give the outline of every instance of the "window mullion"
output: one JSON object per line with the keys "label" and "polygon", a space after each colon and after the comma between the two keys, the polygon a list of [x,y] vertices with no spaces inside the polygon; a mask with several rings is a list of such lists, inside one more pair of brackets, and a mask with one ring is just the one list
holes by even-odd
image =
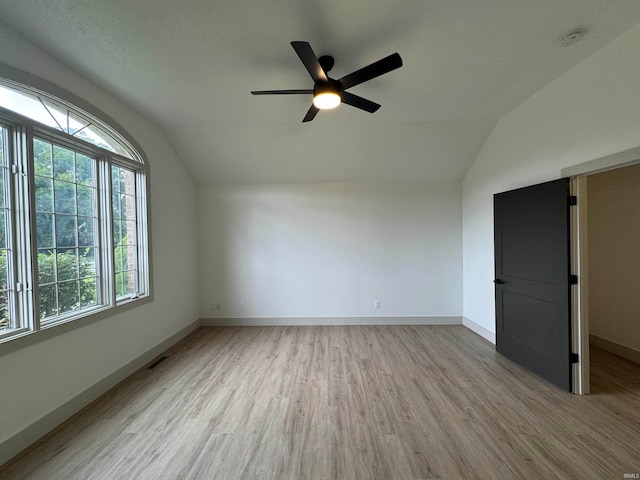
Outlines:
{"label": "window mullion", "polygon": [[[148,232],[148,217],[146,197],[143,193],[147,191],[147,184],[146,186],[147,177],[140,172],[136,172],[135,178],[136,194],[137,235],[138,247],[138,252],[143,252],[148,251],[149,247]],[[150,267],[147,255],[138,255],[138,284],[139,294],[148,294],[149,292],[151,278],[150,273]]]}
{"label": "window mullion", "polygon": [[98,161],[97,176],[98,185],[99,191],[98,200],[99,230],[99,242],[101,253],[101,273],[102,277],[100,282],[102,286],[101,292],[103,296],[103,304],[112,306],[116,304],[115,271],[113,248],[114,240],[113,229],[111,168],[110,163],[106,157],[100,157]]}
{"label": "window mullion", "polygon": [[33,176],[30,171],[33,160],[32,142],[33,130],[29,125],[16,128],[13,165],[14,207],[14,215],[15,265],[16,283],[20,284],[19,291],[16,291],[16,305],[17,315],[24,327],[34,330],[40,330],[40,320],[35,307],[36,298],[38,298],[37,271],[37,264],[34,260],[34,254],[36,246],[35,237],[32,233],[35,229],[35,218],[33,214],[35,203],[30,192],[33,191]]}

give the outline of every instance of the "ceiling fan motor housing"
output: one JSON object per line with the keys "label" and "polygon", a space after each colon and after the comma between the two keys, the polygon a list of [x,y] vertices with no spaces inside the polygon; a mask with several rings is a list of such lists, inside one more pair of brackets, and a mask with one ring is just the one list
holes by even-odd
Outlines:
{"label": "ceiling fan motor housing", "polygon": [[334,64],[334,58],[331,56],[327,55],[323,55],[318,58],[318,61],[323,70],[327,73],[333,68]]}
{"label": "ceiling fan motor housing", "polygon": [[314,96],[316,96],[325,93],[332,93],[342,96],[343,89],[341,85],[338,81],[328,78],[329,82],[319,82],[315,83],[314,88]]}

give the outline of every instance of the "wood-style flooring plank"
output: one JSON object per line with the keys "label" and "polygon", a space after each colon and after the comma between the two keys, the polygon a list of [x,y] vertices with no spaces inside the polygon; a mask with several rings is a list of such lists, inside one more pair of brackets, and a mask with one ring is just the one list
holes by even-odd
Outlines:
{"label": "wood-style flooring plank", "polygon": [[592,395],[581,397],[564,392],[496,353],[493,346],[462,326],[321,326],[315,327],[202,327],[164,353],[168,358],[151,370],[138,371],[0,469],[0,478],[9,480],[164,479],[384,480],[461,479],[619,479],[626,473],[640,473],[640,366],[592,347]]}

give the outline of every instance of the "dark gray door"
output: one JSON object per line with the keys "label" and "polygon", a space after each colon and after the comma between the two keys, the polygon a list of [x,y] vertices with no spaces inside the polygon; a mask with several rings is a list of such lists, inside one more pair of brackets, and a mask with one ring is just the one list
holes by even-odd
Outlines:
{"label": "dark gray door", "polygon": [[494,195],[496,330],[496,345],[497,351],[565,390],[571,391],[570,322],[569,203],[569,178],[558,180]]}

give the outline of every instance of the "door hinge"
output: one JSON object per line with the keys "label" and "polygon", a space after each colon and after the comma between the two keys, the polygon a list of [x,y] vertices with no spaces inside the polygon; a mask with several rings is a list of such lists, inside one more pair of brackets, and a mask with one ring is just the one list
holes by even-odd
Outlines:
{"label": "door hinge", "polygon": [[573,195],[568,196],[569,206],[576,206],[577,204],[577,196]]}
{"label": "door hinge", "polygon": [[579,355],[575,353],[570,353],[570,363],[575,364],[575,363],[579,363]]}
{"label": "door hinge", "polygon": [[578,276],[576,275],[570,275],[570,285],[577,285],[578,283]]}

